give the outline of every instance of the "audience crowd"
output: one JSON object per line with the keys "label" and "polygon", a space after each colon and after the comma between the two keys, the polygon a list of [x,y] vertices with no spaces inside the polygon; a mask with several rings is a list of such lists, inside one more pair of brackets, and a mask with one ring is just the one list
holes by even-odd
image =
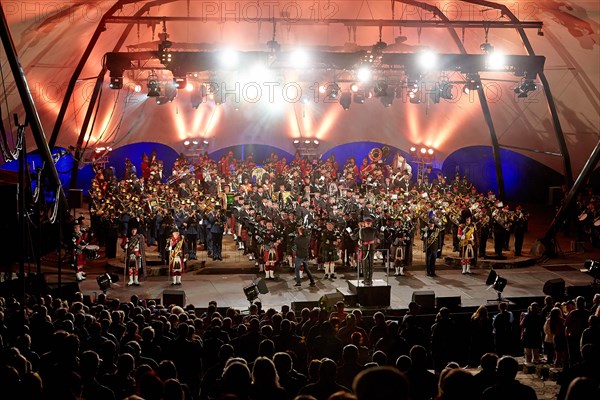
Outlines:
{"label": "audience crowd", "polygon": [[[141,300],[136,296],[125,302],[101,294],[93,303],[78,292],[70,302],[49,296],[27,296],[23,305],[13,297],[0,298],[0,379],[3,399],[76,399],[219,400],[223,399],[258,400],[319,400],[356,399],[360,400],[499,399],[537,399],[536,391],[516,379],[519,365],[515,357],[523,348],[527,363],[549,363],[562,369],[559,398],[571,400],[599,398],[600,366],[600,294],[596,294],[590,307],[582,297],[560,304],[547,297],[544,308],[534,302],[524,313],[509,310],[506,303],[500,303],[497,311],[481,306],[469,317],[468,330],[457,329],[460,316],[440,308],[433,325],[415,302],[402,318],[387,318],[381,311],[368,318],[358,309],[347,312],[342,302],[332,311],[303,308],[298,316],[287,306],[264,310],[258,301],[245,312],[230,308],[220,308],[212,301],[205,310],[191,306],[161,306],[153,300]],[[461,342],[468,342],[468,356],[458,354]],[[514,346],[511,339],[516,332],[522,342]],[[477,372],[462,367],[479,367]]]}

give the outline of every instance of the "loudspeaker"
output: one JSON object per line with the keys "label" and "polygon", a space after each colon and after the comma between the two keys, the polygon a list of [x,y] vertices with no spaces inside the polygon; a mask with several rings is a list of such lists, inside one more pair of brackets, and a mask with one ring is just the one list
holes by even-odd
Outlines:
{"label": "loudspeaker", "polygon": [[433,310],[435,306],[435,295],[434,291],[430,290],[424,290],[420,291],[413,291],[412,296],[412,301],[417,303],[421,308],[426,309]]}
{"label": "loudspeaker", "polygon": [[81,189],[69,189],[68,198],[68,204],[70,209],[72,209],[81,208],[83,204],[83,190]]}
{"label": "loudspeaker", "polygon": [[563,298],[565,294],[565,281],[561,278],[557,278],[546,281],[543,287],[543,293],[550,296],[555,300],[559,300]]}
{"label": "loudspeaker", "polygon": [[260,294],[265,294],[269,293],[269,290],[264,279],[260,278],[258,278],[254,281],[254,285],[256,285]]}
{"label": "loudspeaker", "polygon": [[342,294],[338,292],[333,293],[325,294],[319,299],[319,304],[322,309],[328,310],[332,310],[335,308],[335,304],[339,301],[343,302],[344,298]]}
{"label": "loudspeaker", "polygon": [[317,301],[294,301],[292,302],[291,303],[291,308],[299,317],[302,310],[302,309],[307,308],[311,310],[316,307],[319,307],[319,302]]}
{"label": "loudspeaker", "polygon": [[162,296],[162,304],[167,307],[171,305],[176,305],[181,307],[185,307],[185,294],[184,290],[176,290],[173,289],[169,290],[164,290]]}
{"label": "loudspeaker", "polygon": [[445,307],[451,310],[455,310],[461,307],[461,296],[447,296],[445,297],[436,297],[435,302],[437,310],[438,309]]}

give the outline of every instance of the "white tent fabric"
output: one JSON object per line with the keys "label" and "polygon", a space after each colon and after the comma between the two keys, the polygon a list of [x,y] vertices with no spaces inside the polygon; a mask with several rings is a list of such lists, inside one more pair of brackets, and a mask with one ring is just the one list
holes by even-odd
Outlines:
{"label": "white tent fabric", "polygon": [[[184,91],[170,104],[160,106],[146,95],[145,84],[148,70],[125,75],[126,83],[140,83],[143,87],[141,93],[109,90],[107,73],[98,114],[92,132],[88,132],[89,149],[101,145],[119,146],[144,141],[165,143],[178,150],[186,137],[204,137],[210,141],[211,151],[238,144],[253,143],[274,145],[292,153],[294,138],[318,138],[322,143],[320,151],[350,142],[372,140],[408,150],[412,145],[426,145],[435,149],[437,164],[458,149],[473,145],[491,145],[490,136],[476,95],[468,96],[458,91],[456,99],[416,105],[397,99],[387,108],[374,98],[344,110],[338,103],[301,102],[299,96],[289,95],[293,100],[269,102],[265,85],[259,102],[242,101],[238,109],[230,101],[218,106],[210,101],[195,109]],[[206,21],[167,23],[167,30],[173,43],[200,43],[207,49],[267,50],[266,44],[273,36],[273,24],[255,22],[255,17],[285,16],[291,23],[276,25],[276,39],[284,49],[340,47],[349,42],[368,47],[378,41],[378,27],[358,27],[355,33],[338,24],[301,25],[293,22],[300,18],[324,20],[331,18],[430,20],[434,18],[431,13],[397,2],[392,10],[391,2],[370,0],[310,1],[172,1],[150,10],[150,16],[187,16],[206,17]],[[544,0],[533,2],[498,1],[509,7],[521,21],[543,21],[543,37],[530,28],[526,31],[536,53],[546,57],[545,67],[571,157],[573,173],[579,172],[600,137],[600,4],[596,1],[565,1]],[[47,136],[51,133],[69,80],[102,16],[116,1],[64,1],[48,2],[2,1],[14,41]],[[521,79],[508,73],[481,73],[500,144],[524,149],[517,151],[563,173],[562,158],[548,153],[560,153],[541,84],[525,99],[518,98],[513,91]],[[78,81],[57,141],[58,146],[66,147],[76,143],[95,79],[101,68],[104,54],[111,51],[124,29],[125,24],[107,24]],[[389,51],[413,52],[428,48],[440,53],[459,53],[446,28],[413,28],[383,27],[381,39],[391,45]],[[498,11],[459,1],[427,2],[439,6],[451,20],[505,20]],[[490,29],[488,42],[506,54],[527,54],[515,29]],[[5,53],[1,51],[6,101],[2,106],[4,123],[8,126],[8,115],[23,113],[6,61]],[[133,28],[122,51],[136,48],[149,49],[145,43],[156,41],[163,27],[141,23]],[[288,70],[281,79],[285,83],[302,81],[303,94],[313,96],[318,86],[305,83],[331,81],[332,77],[321,71],[308,79]],[[481,27],[456,30],[469,53],[478,54],[485,35]],[[116,16],[131,16],[147,1],[138,1],[124,7]],[[262,83],[255,74],[246,80]],[[256,94],[247,92],[244,97],[254,99]],[[450,80],[460,80],[461,76],[451,75]],[[208,19],[219,16],[219,23]]]}

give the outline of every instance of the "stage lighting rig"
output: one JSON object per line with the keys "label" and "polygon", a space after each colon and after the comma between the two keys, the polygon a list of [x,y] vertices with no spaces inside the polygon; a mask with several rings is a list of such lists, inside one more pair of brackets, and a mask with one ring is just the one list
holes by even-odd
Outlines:
{"label": "stage lighting rig", "polygon": [[488,285],[488,288],[493,288],[497,293],[497,299],[493,300],[498,302],[505,301],[502,297],[502,293],[507,285],[508,281],[507,279],[499,276],[496,271],[492,269],[489,274],[486,280],[486,285]]}
{"label": "stage lighting rig", "polygon": [[175,77],[173,78],[173,82],[174,84],[176,89],[187,89],[188,84],[186,75],[181,77]]}
{"label": "stage lighting rig", "polygon": [[353,96],[353,101],[356,103],[360,104],[364,104],[365,100],[365,91],[363,90],[358,90]]}
{"label": "stage lighting rig", "polygon": [[476,74],[467,74],[466,80],[465,84],[463,88],[463,93],[468,94],[479,89],[481,86],[480,80],[478,75]]}
{"label": "stage lighting rig", "polygon": [[300,139],[293,139],[293,145],[302,157],[306,157],[311,160],[317,157],[317,154],[320,143],[318,139],[311,139],[307,138],[305,139],[300,138]]}
{"label": "stage lighting rig", "polygon": [[340,93],[340,88],[338,84],[334,82],[334,83],[329,84],[325,92],[326,98],[331,99],[337,99]]}

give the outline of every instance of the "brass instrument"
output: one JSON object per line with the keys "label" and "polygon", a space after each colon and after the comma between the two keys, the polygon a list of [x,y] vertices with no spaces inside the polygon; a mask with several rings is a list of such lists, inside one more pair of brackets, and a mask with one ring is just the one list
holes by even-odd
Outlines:
{"label": "brass instrument", "polygon": [[475,227],[472,225],[468,225],[470,226],[465,226],[463,231],[462,234],[461,241],[460,243],[461,247],[465,247],[474,242]]}
{"label": "brass instrument", "polygon": [[425,249],[427,249],[431,246],[437,241],[440,231],[440,229],[438,228],[434,228],[432,234],[425,238],[425,244],[426,242]]}
{"label": "brass instrument", "polygon": [[381,148],[376,147],[372,149],[371,149],[368,155],[368,156],[372,163],[376,163],[380,161],[383,157],[383,152]]}

